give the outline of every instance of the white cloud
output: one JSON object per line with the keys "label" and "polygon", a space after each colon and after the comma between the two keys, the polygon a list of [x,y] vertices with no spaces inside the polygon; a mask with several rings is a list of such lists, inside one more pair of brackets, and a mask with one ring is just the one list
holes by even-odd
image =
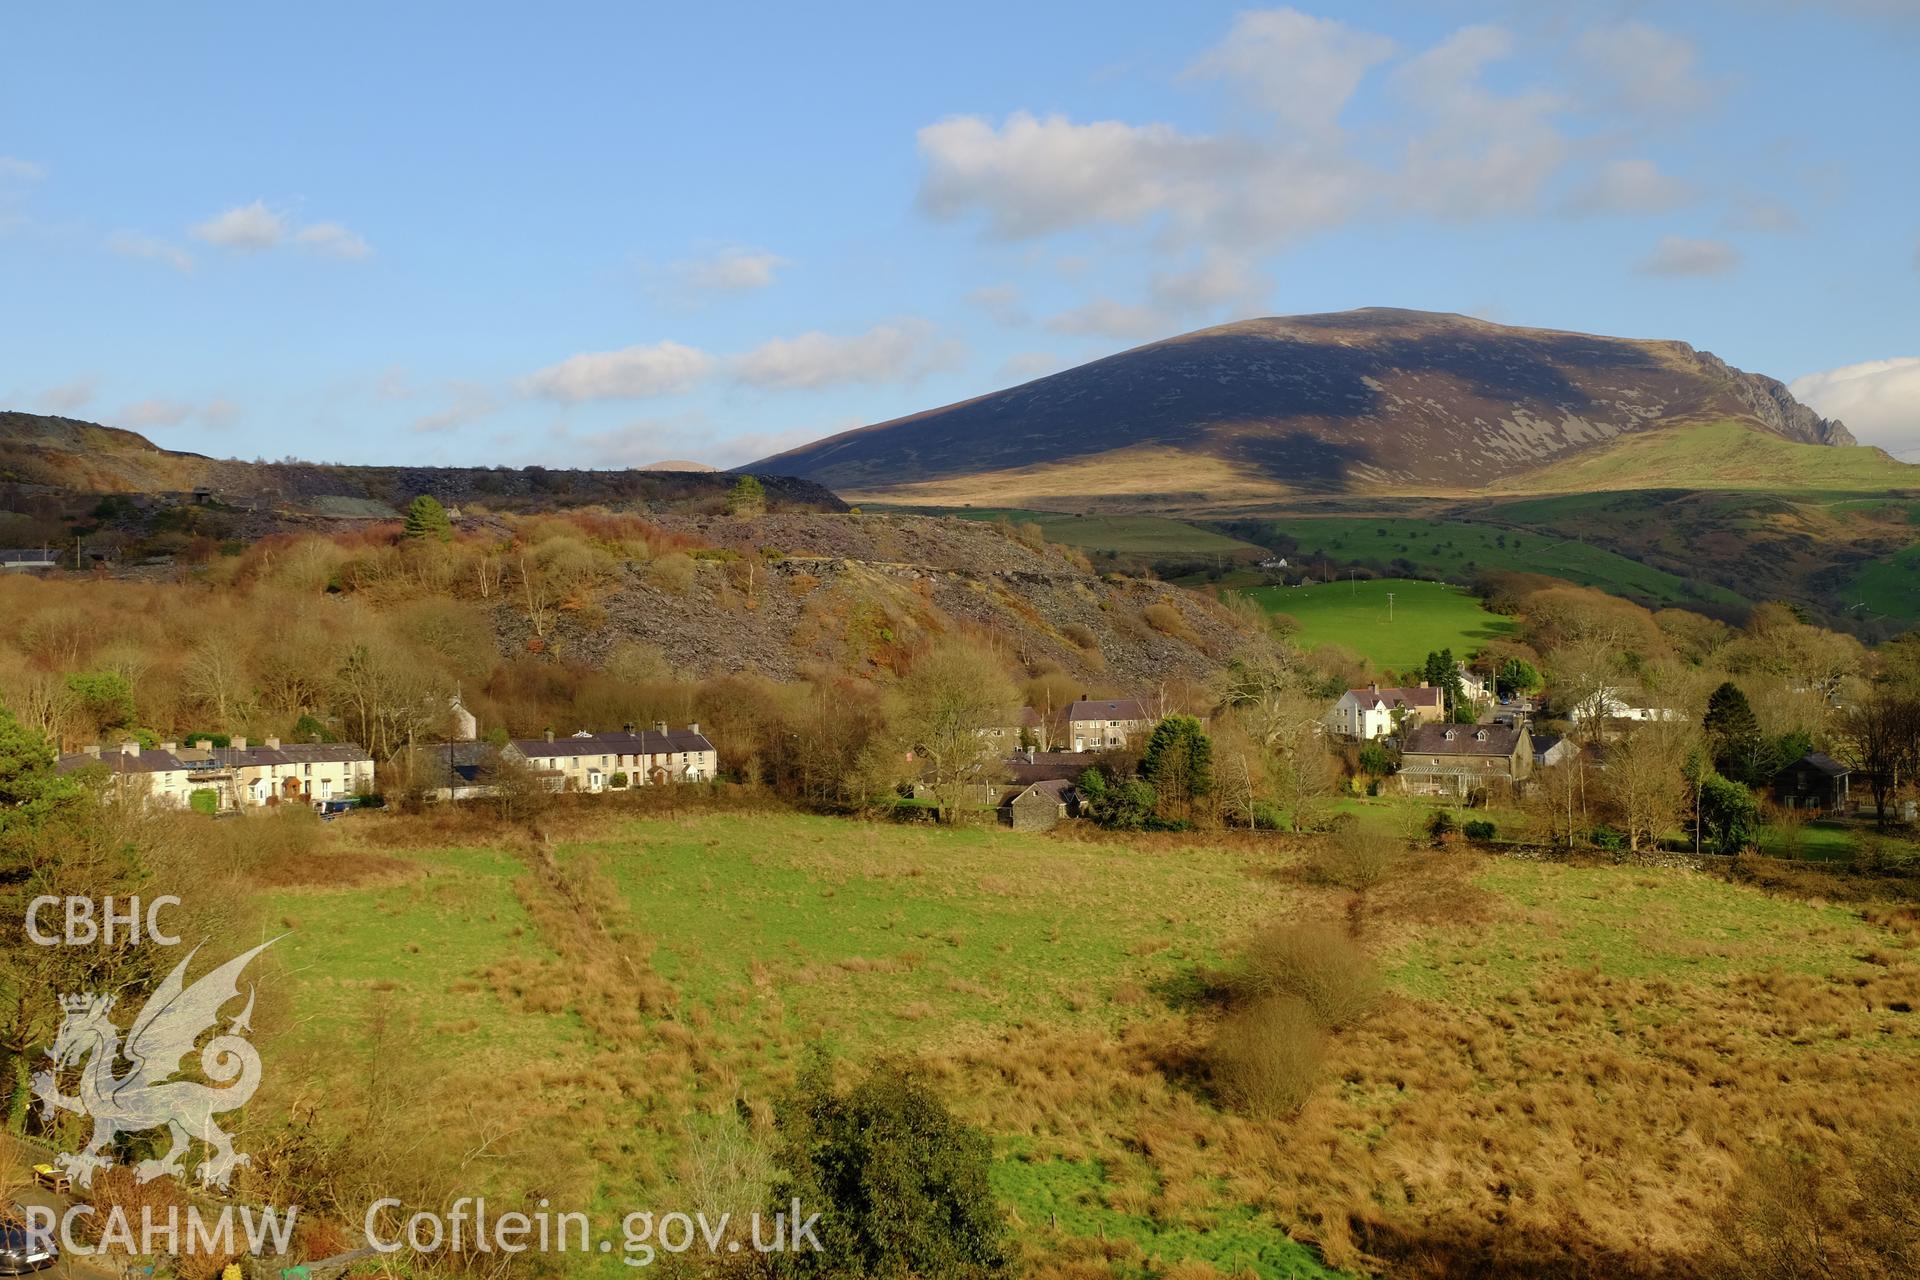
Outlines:
{"label": "white cloud", "polygon": [[229,427],[240,415],[240,406],[223,396],[216,396],[202,404],[163,396],[144,399],[120,409],[111,420],[113,424],[135,429],[180,426],[192,420],[215,429]]}
{"label": "white cloud", "polygon": [[1224,311],[1228,318],[1239,319],[1265,310],[1271,291],[1271,281],[1244,258],[1217,251],[1209,253],[1188,269],[1155,275],[1150,285],[1150,297],[1161,309],[1180,317],[1214,318]]}
{"label": "white cloud", "polygon": [[1654,251],[1636,264],[1635,270],[1641,274],[1664,277],[1700,277],[1724,275],[1736,269],[1741,259],[1740,250],[1723,241],[1667,235],[1662,237]]}
{"label": "white cloud", "polygon": [[97,391],[98,379],[92,375],[83,375],[58,385],[16,397],[20,401],[38,410],[61,416],[69,415],[93,401]]}
{"label": "white cloud", "polygon": [[325,221],[297,226],[288,216],[268,207],[261,199],[232,208],[189,228],[191,236],[213,246],[243,252],[262,252],[287,244],[327,257],[350,261],[365,260],[374,250],[362,236],[339,222]]}
{"label": "white cloud", "polygon": [[975,288],[965,295],[966,302],[986,313],[995,323],[1008,327],[1025,326],[1031,319],[1024,302],[1024,295],[1019,286],[1008,282]]}
{"label": "white cloud", "polygon": [[1125,303],[1106,297],[1100,297],[1053,316],[1046,321],[1048,329],[1067,335],[1104,337],[1130,341],[1137,341],[1169,336],[1171,327],[1165,314],[1158,308],[1147,304]]}
{"label": "white cloud", "polygon": [[1408,141],[1396,180],[1397,202],[1405,208],[1443,218],[1468,219],[1526,212],[1536,208],[1541,188],[1568,162],[1569,146],[1553,119],[1568,108],[1563,96],[1538,89],[1503,96],[1485,86],[1486,69],[1513,57],[1516,47],[1513,34],[1500,26],[1467,26],[1393,70],[1393,89],[1424,123]]}
{"label": "white cloud", "polygon": [[1862,443],[1874,444],[1908,460],[1920,461],[1920,355],[1859,363],[1796,378],[1788,385],[1792,394],[1824,416],[1841,419]]}
{"label": "white cloud", "polygon": [[183,273],[193,271],[194,263],[192,256],[180,247],[162,239],[138,232],[121,230],[109,234],[105,241],[106,248],[117,255],[162,262]]}
{"label": "white cloud", "polygon": [[649,345],[637,345],[614,351],[578,354],[526,377],[525,389],[555,399],[572,402],[605,399],[636,399],[679,393],[689,390],[713,369],[715,359],[705,351],[668,340]]}
{"label": "white cloud", "polygon": [[1808,226],[1796,210],[1783,202],[1749,195],[1736,197],[1733,207],[1722,223],[1727,229],[1744,232],[1776,234],[1792,234],[1806,231]]}
{"label": "white cloud", "polygon": [[363,260],[371,256],[372,250],[369,244],[358,234],[338,223],[322,222],[303,227],[294,234],[293,239],[296,244],[324,255],[347,260]]}
{"label": "white cloud", "polygon": [[1008,358],[1000,367],[998,372],[1000,380],[1010,383],[1023,383],[1058,371],[1064,367],[1064,362],[1053,353],[1042,351],[1020,352]]}
{"label": "white cloud", "polygon": [[15,157],[0,155],[0,182],[18,182],[22,183],[37,182],[45,177],[46,169],[40,164]]}
{"label": "white cloud", "polygon": [[1209,187],[1221,177],[1231,146],[1214,139],[1189,136],[1166,124],[1133,125],[1111,120],[1079,125],[1057,114],[1042,119],[1020,110],[998,127],[977,116],[952,117],[918,130],[918,147],[927,167],[920,190],[921,206],[937,218],[955,218],[977,212],[985,214],[993,234],[1012,240],[1093,224],[1137,224],[1160,212],[1210,202]]}
{"label": "white cloud", "polygon": [[1575,50],[1587,73],[1589,89],[1603,104],[1628,113],[1658,118],[1698,109],[1711,97],[1711,87],[1699,78],[1696,49],[1685,37],[1641,22],[1629,22],[1592,28],[1582,33]]}
{"label": "white cloud", "polygon": [[1575,188],[1566,202],[1567,211],[1579,214],[1652,214],[1669,212],[1684,206],[1694,199],[1697,193],[1690,184],[1661,172],[1653,162],[1642,159],[1620,159],[1608,163],[1586,182]]}
{"label": "white cloud", "polygon": [[769,341],[731,361],[732,377],[745,385],[770,389],[808,389],[841,384],[911,381],[955,362],[959,354],[957,343],[942,340],[931,325],[922,320],[906,319],[881,323],[858,335],[833,335],[818,331]]}
{"label": "white cloud", "polygon": [[287,221],[258,199],[249,204],[234,207],[193,226],[189,231],[195,238],[220,247],[251,251],[271,248],[280,243],[287,231]]}
{"label": "white cloud", "polygon": [[778,271],[789,264],[786,259],[764,249],[728,247],[701,258],[685,260],[672,265],[671,272],[685,287],[697,293],[730,294],[749,292],[769,287],[775,282]]}
{"label": "white cloud", "polygon": [[415,434],[428,434],[451,430],[492,414],[500,405],[499,397],[493,390],[481,384],[455,381],[446,385],[448,403],[440,409],[417,417],[408,427]]}
{"label": "white cloud", "polygon": [[1313,17],[1290,8],[1240,13],[1226,38],[1197,63],[1191,73],[1225,78],[1236,83],[1247,98],[1290,128],[1312,133],[1331,132],[1367,72],[1390,57],[1397,47],[1391,39],[1350,27],[1336,20]]}

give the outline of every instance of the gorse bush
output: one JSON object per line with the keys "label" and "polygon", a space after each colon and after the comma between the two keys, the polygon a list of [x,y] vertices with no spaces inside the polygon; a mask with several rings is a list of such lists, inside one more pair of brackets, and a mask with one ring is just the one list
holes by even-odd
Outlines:
{"label": "gorse bush", "polygon": [[1007,1273],[1004,1227],[987,1181],[992,1149],[985,1134],[957,1120],[926,1083],[904,1069],[881,1065],[845,1092],[833,1086],[829,1061],[819,1054],[775,1109],[777,1174],[769,1196],[776,1212],[789,1212],[796,1197],[806,1213],[819,1212],[821,1251],[805,1250],[778,1256],[775,1269],[788,1276],[915,1278],[919,1280],[982,1280]]}
{"label": "gorse bush", "polygon": [[1326,1033],[1312,1010],[1303,1000],[1288,996],[1266,996],[1229,1015],[1218,1028],[1210,1052],[1213,1081],[1223,1101],[1251,1115],[1281,1118],[1296,1113],[1312,1094],[1324,1063]]}
{"label": "gorse bush", "polygon": [[1258,935],[1249,946],[1241,968],[1231,986],[1244,1002],[1279,996],[1294,997],[1306,1003],[1327,1027],[1336,1031],[1354,1025],[1377,1007],[1383,990],[1380,978],[1362,949],[1342,931],[1328,924],[1314,922],[1277,925]]}

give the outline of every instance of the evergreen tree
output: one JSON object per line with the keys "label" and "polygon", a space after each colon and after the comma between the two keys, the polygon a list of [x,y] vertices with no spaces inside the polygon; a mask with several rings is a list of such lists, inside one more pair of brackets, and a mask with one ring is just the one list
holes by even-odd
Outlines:
{"label": "evergreen tree", "polygon": [[1162,719],[1154,728],[1140,766],[1141,777],[1152,786],[1157,798],[1159,816],[1169,822],[1184,823],[1193,821],[1195,802],[1211,793],[1213,785],[1212,744],[1200,721],[1192,716],[1174,715]]}
{"label": "evergreen tree", "polygon": [[753,475],[742,475],[732,487],[727,498],[727,513],[734,516],[756,516],[764,513],[766,508],[766,494],[762,482]]}
{"label": "evergreen tree", "polygon": [[1733,682],[1724,682],[1711,694],[1703,723],[1703,728],[1716,770],[1725,777],[1749,786],[1765,781],[1763,774],[1770,775],[1767,745],[1746,695]]}
{"label": "evergreen tree", "polygon": [[1543,687],[1543,680],[1539,671],[1530,663],[1518,657],[1509,657],[1500,667],[1496,675],[1496,691],[1503,699],[1536,692]]}
{"label": "evergreen tree", "polygon": [[444,507],[431,495],[419,495],[410,505],[405,519],[404,534],[410,538],[434,537],[443,542],[451,541],[452,535],[451,521]]}

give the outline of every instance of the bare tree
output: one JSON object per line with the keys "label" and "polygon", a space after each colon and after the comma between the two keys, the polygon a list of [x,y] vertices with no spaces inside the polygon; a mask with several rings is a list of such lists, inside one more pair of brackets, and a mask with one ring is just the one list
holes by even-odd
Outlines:
{"label": "bare tree", "polygon": [[1874,685],[1840,714],[1834,755],[1865,780],[1875,805],[1877,826],[1887,826],[1889,801],[1920,764],[1920,702],[1887,683]]}
{"label": "bare tree", "polygon": [[984,731],[1007,723],[1019,701],[1015,689],[997,663],[985,651],[952,642],[931,651],[917,662],[897,690],[895,728],[924,770],[923,775],[936,800],[940,821],[949,821],[970,795],[1001,776],[994,740]]}
{"label": "bare tree", "polygon": [[1654,842],[1677,821],[1690,796],[1684,767],[1695,740],[1691,725],[1679,723],[1647,723],[1636,725],[1610,747],[1602,780],[1610,810],[1628,836],[1629,851],[1638,852],[1643,846]]}

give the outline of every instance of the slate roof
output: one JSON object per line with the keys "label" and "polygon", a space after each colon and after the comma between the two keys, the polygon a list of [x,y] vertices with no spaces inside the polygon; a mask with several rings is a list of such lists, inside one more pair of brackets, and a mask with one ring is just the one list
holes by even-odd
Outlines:
{"label": "slate roof", "polygon": [[1067,722],[1073,723],[1139,720],[1143,721],[1151,718],[1141,700],[1133,698],[1108,700],[1079,700],[1072,703],[1067,710]]}
{"label": "slate roof", "polygon": [[1438,688],[1402,687],[1368,688],[1350,689],[1346,692],[1364,706],[1371,706],[1377,702],[1390,708],[1398,704],[1413,707],[1440,708],[1442,693]]}
{"label": "slate roof", "polygon": [[682,729],[663,734],[650,730],[635,732],[626,731],[556,738],[549,742],[544,738],[512,740],[512,745],[528,758],[562,758],[592,755],[642,755],[711,752],[715,749],[706,735]]}
{"label": "slate roof", "polygon": [[1033,783],[1014,797],[1013,804],[1030,797],[1047,799],[1055,803],[1064,802],[1073,785],[1068,779],[1049,779]]}
{"label": "slate roof", "polygon": [[1036,752],[1032,763],[1016,758],[1008,763],[1008,775],[1013,782],[1024,785],[1052,779],[1075,780],[1101,756],[1098,752]]}
{"label": "slate roof", "polygon": [[115,748],[103,750],[98,756],[83,752],[61,755],[56,762],[56,771],[64,775],[92,765],[102,765],[112,773],[124,775],[166,772],[185,769],[190,767],[171,753],[156,749],[141,751],[138,756],[128,755]]}
{"label": "slate roof", "polygon": [[1428,724],[1418,726],[1408,734],[1402,749],[1404,755],[1444,755],[1468,757],[1506,757],[1512,755],[1522,730],[1496,725],[1454,725]]}
{"label": "slate roof", "polygon": [[1837,778],[1850,775],[1851,770],[1824,753],[1810,752],[1781,772],[1787,772],[1803,766],[1808,767],[1830,778]]}

